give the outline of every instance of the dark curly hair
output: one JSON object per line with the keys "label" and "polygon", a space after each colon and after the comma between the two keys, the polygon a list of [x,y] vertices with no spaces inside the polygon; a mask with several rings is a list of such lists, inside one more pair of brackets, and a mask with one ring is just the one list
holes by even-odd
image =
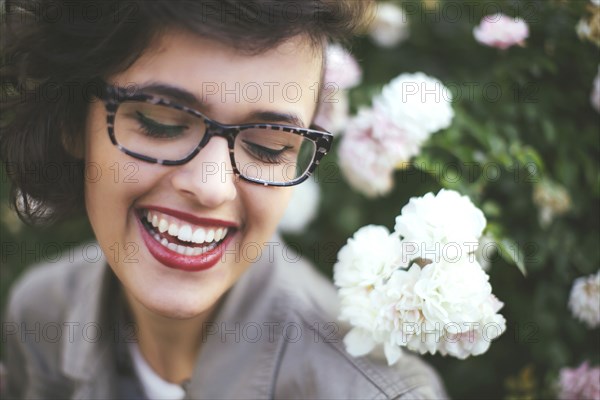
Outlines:
{"label": "dark curly hair", "polygon": [[93,1],[51,0],[4,0],[2,11],[2,65],[0,71],[1,114],[0,119],[0,158],[11,183],[10,202],[25,223],[55,222],[83,212],[84,162],[67,151],[77,144],[84,129],[90,97],[85,89],[97,78],[124,71],[139,58],[156,36],[173,27],[216,40],[242,51],[257,54],[297,35],[306,35],[321,52],[326,41],[344,41],[359,30],[371,6],[370,1],[354,0],[218,0],[205,1],[183,0],[97,0]]}

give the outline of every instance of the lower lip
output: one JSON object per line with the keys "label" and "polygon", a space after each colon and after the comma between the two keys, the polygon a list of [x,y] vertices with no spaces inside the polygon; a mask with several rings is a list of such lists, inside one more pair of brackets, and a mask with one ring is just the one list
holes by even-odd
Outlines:
{"label": "lower lip", "polygon": [[197,256],[186,256],[170,250],[155,240],[143,225],[138,216],[136,218],[142,237],[147,248],[153,257],[162,264],[170,268],[192,272],[206,270],[216,265],[223,255],[228,245],[234,237],[235,233],[230,234],[215,248],[207,252]]}

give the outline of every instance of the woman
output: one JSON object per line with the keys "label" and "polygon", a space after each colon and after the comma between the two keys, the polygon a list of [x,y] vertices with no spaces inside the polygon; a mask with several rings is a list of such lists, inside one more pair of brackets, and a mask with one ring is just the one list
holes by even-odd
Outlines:
{"label": "woman", "polygon": [[[331,134],[310,124],[315,115],[324,62],[323,49],[327,41],[344,39],[355,30],[367,8],[367,2],[299,1],[164,1],[137,2],[6,1],[5,56],[10,61],[2,73],[3,87],[10,86],[1,145],[3,162],[10,166],[14,204],[27,221],[60,220],[83,206],[104,258],[91,260],[89,243],[68,262],[34,268],[13,288],[5,321],[8,396],[28,398],[407,398],[444,396],[434,372],[412,356],[393,369],[367,358],[353,359],[343,350],[344,327],[336,323],[336,295],[332,286],[273,236],[294,186],[308,178],[332,144]],[[60,184],[28,181],[25,174],[32,168],[43,168],[51,162],[64,168]]]}

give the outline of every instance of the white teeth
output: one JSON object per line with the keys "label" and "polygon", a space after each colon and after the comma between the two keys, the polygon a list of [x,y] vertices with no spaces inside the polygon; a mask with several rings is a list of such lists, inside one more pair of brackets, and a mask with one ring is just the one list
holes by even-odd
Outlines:
{"label": "white teeth", "polygon": [[189,225],[185,225],[180,228],[177,236],[180,240],[185,241],[191,241],[192,237],[192,230],[190,226]]}
{"label": "white teeth", "polygon": [[173,243],[168,242],[166,238],[161,239],[159,235],[155,233],[154,237],[159,243],[170,250],[182,255],[189,256],[198,256],[203,254],[217,247],[217,243],[215,242],[206,245],[201,247],[192,247],[180,245]]}
{"label": "white teeth", "polygon": [[200,244],[204,243],[206,234],[203,228],[197,228],[194,232],[192,237],[191,240],[191,241],[195,243]]}
{"label": "white teeth", "polygon": [[168,234],[172,236],[177,237],[178,236],[179,228],[176,223],[171,223],[169,226],[168,230]]}
{"label": "white teeth", "polygon": [[211,229],[212,230],[208,230],[206,237],[206,242],[212,242],[214,239],[215,235],[215,231]]}
{"label": "white teeth", "polygon": [[[226,236],[228,232],[228,228],[224,228],[210,229],[199,227],[194,228],[193,225],[182,223],[182,221],[173,221],[171,217],[157,212],[146,211],[145,218],[155,229],[150,231],[155,240],[170,250],[186,256],[198,256],[217,247],[217,243],[223,240]],[[197,247],[186,246],[170,242],[168,238],[161,238],[157,231],[161,233],[167,232],[169,235],[175,237],[184,242],[192,242],[196,244],[204,244],[203,246]]]}
{"label": "white teeth", "polygon": [[168,221],[164,219],[161,219],[158,225],[158,229],[160,233],[163,233],[167,231],[169,227]]}
{"label": "white teeth", "polygon": [[204,239],[206,238],[206,233],[203,228],[199,228],[194,231],[194,236],[192,236],[192,242],[200,244],[204,243]]}

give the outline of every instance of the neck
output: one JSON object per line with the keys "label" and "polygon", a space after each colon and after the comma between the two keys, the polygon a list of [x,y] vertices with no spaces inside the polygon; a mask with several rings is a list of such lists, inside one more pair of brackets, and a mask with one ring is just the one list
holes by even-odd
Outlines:
{"label": "neck", "polygon": [[192,376],[196,360],[200,350],[203,325],[212,314],[214,307],[193,318],[187,319],[176,319],[163,316],[148,309],[140,303],[131,295],[125,291],[126,300],[132,315],[133,321],[137,329],[137,343],[141,353],[152,369],[160,376],[168,382],[180,384]]}

